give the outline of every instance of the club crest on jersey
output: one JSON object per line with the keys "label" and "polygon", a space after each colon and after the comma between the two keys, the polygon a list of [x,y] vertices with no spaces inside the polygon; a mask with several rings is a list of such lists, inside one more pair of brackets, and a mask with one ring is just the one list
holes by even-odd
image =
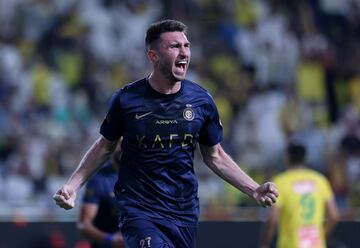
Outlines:
{"label": "club crest on jersey", "polygon": [[195,115],[193,108],[192,110],[192,105],[190,104],[186,104],[186,107],[183,112],[183,117],[188,121],[190,121],[194,119]]}

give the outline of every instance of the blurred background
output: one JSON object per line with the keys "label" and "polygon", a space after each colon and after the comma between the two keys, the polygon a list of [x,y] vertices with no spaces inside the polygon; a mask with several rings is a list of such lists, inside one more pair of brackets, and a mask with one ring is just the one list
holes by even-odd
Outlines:
{"label": "blurred background", "polygon": [[[99,127],[106,113],[106,106],[113,91],[127,83],[146,76],[151,70],[144,51],[144,33],[151,22],[164,18],[178,19],[188,24],[193,57],[187,77],[201,84],[211,92],[218,106],[225,132],[224,147],[243,168],[259,182],[264,182],[285,169],[283,153],[287,140],[295,137],[305,143],[309,152],[309,165],[330,179],[343,220],[360,220],[360,118],[360,0],[354,0],[186,0],[180,1],[166,0],[0,0],[0,221],[72,221],[76,219],[78,208],[67,212],[56,207],[51,197],[74,169],[82,156],[99,134]],[[197,155],[196,168],[200,183],[201,220],[262,220],[267,212],[213,174],[199,160]]]}

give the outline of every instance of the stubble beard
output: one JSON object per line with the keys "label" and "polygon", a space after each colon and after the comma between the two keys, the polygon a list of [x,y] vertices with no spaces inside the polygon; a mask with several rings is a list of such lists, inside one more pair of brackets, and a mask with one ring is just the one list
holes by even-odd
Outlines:
{"label": "stubble beard", "polygon": [[175,85],[178,82],[184,79],[184,77],[176,77],[172,71],[172,64],[170,63],[163,63],[165,64],[160,64],[160,70],[161,72],[164,76],[169,82],[171,85]]}

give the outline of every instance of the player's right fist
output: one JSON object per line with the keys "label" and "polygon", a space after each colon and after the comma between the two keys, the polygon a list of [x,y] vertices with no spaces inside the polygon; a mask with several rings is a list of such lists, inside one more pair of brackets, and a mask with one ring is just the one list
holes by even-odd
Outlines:
{"label": "player's right fist", "polygon": [[55,202],[58,206],[67,210],[74,208],[75,204],[76,195],[75,190],[70,187],[66,185],[65,185],[54,194],[53,198]]}

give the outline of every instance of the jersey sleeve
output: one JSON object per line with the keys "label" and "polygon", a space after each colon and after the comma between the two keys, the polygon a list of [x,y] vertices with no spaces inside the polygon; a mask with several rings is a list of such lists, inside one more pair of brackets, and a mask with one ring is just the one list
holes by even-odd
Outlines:
{"label": "jersey sleeve", "polygon": [[82,200],[84,204],[85,203],[94,203],[98,204],[100,202],[101,196],[101,191],[100,193],[101,188],[101,184],[96,176],[95,176],[89,180],[86,185]]}
{"label": "jersey sleeve", "polygon": [[199,133],[199,143],[202,144],[206,145],[211,146],[215,145],[222,141],[223,137],[223,130],[221,122],[219,116],[218,110],[212,97],[209,94],[209,99],[210,99],[209,103],[203,110],[206,117],[205,122]]}
{"label": "jersey sleeve", "polygon": [[113,141],[120,138],[122,131],[121,121],[120,98],[120,91],[118,91],[113,94],[111,98],[109,106],[108,111],[104,120],[101,125],[100,129],[100,133],[107,139]]}

